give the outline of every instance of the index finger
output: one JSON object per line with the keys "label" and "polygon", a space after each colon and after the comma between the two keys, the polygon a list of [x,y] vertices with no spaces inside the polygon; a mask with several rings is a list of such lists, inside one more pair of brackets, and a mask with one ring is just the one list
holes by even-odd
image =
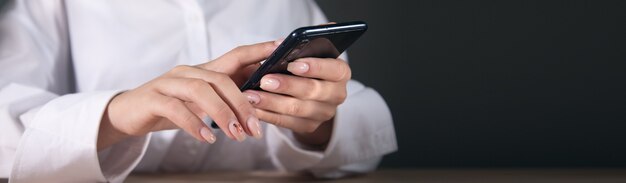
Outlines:
{"label": "index finger", "polygon": [[[274,41],[264,42],[255,44],[239,46],[226,53],[210,63],[219,66],[212,69],[218,69],[217,72],[228,73],[233,73],[249,65],[258,63],[270,56],[275,49],[277,48],[278,44]],[[197,65],[202,68],[207,69],[209,63]]]}
{"label": "index finger", "polygon": [[314,78],[331,81],[348,81],[351,77],[351,70],[348,64],[344,61],[339,59],[327,58],[302,58],[288,64],[287,70],[293,74],[304,77]]}

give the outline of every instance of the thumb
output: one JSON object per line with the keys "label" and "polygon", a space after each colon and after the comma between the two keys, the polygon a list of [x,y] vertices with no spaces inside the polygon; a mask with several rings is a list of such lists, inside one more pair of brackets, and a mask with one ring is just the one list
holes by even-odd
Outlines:
{"label": "thumb", "polygon": [[240,46],[235,48],[213,61],[206,63],[198,65],[200,67],[205,69],[223,73],[228,74],[232,74],[243,68],[253,64],[257,64],[269,57],[272,53],[277,47],[280,43],[276,41],[269,41],[260,43]]}

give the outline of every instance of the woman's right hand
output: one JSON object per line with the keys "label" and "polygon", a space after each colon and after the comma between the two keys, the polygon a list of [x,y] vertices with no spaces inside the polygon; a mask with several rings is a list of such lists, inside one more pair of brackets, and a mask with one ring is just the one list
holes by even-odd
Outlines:
{"label": "woman's right hand", "polygon": [[180,128],[198,140],[213,143],[217,139],[201,118],[209,116],[213,119],[229,138],[241,141],[245,139],[246,133],[257,138],[262,138],[262,131],[254,109],[239,89],[236,83],[241,84],[248,74],[257,67],[259,62],[267,58],[277,46],[279,42],[265,42],[257,44],[237,47],[219,58],[204,64],[193,66],[178,66],[164,74],[134,89],[122,93],[114,97],[110,102],[103,116],[98,137],[98,149],[101,150],[130,136],[141,136],[153,131]]}

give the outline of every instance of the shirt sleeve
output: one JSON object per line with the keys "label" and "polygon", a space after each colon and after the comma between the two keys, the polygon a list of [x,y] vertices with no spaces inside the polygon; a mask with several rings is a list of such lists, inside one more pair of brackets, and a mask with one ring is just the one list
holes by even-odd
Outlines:
{"label": "shirt sleeve", "polygon": [[35,113],[32,121],[26,121],[25,130],[21,137],[16,152],[10,179],[14,181],[37,182],[43,182],[50,180],[65,182],[79,181],[92,182],[121,182],[138,162],[147,147],[147,137],[135,137],[116,144],[109,148],[107,156],[99,159],[97,151],[97,138],[101,117],[108,102],[117,92],[113,91],[98,92],[74,94],[57,97],[45,103],[41,109],[29,111],[28,113]]}
{"label": "shirt sleeve", "polygon": [[147,137],[131,138],[110,147],[107,154],[100,159],[96,147],[100,121],[109,100],[120,91],[106,91],[75,93],[73,73],[71,66],[68,34],[64,3],[59,0],[34,0],[32,1],[14,1],[7,3],[0,16],[0,130],[0,177],[10,177],[11,182],[47,182],[51,180],[62,182],[119,182],[124,179],[137,163],[146,149]]}

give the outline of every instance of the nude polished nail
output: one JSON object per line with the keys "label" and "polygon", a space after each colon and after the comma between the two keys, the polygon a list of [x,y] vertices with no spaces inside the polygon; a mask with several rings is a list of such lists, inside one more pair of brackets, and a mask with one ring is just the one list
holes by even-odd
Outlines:
{"label": "nude polished nail", "polygon": [[278,80],[277,79],[264,77],[262,80],[261,84],[261,88],[263,89],[270,90],[274,90],[278,88],[280,84]]}
{"label": "nude polished nail", "polygon": [[213,144],[214,142],[215,144],[216,139],[215,135],[206,127],[202,127],[200,131],[201,136],[209,143]]}
{"label": "nude polished nail", "polygon": [[307,72],[309,69],[309,65],[307,63],[303,62],[293,62],[289,64],[287,70],[293,73],[300,74]]}
{"label": "nude polished nail", "polygon": [[254,117],[250,117],[247,121],[248,128],[249,128],[253,136],[254,137],[258,139],[262,138],[262,132],[260,124],[258,118]]}
{"label": "nude polished nail", "polygon": [[229,123],[229,130],[233,136],[234,136],[237,141],[244,141],[246,137],[242,126],[235,120],[234,120]]}
{"label": "nude polished nail", "polygon": [[254,105],[259,103],[260,101],[260,96],[257,94],[250,92],[245,92],[243,93],[247,96],[246,97],[250,103]]}

